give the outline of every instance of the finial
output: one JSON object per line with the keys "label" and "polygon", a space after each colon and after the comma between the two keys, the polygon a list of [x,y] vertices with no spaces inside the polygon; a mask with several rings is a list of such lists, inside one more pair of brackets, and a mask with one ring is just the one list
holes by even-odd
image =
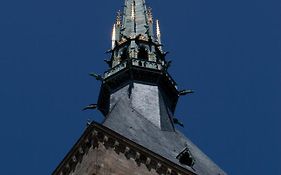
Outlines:
{"label": "finial", "polygon": [[134,28],[134,33],[136,33],[137,24],[136,23],[136,10],[135,6],[136,6],[135,0],[133,0],[131,10],[131,16],[133,23],[133,27],[134,25],[133,30]]}
{"label": "finial", "polygon": [[156,20],[156,29],[157,39],[159,43],[160,45],[161,43],[161,33],[160,29],[159,20]]}
{"label": "finial", "polygon": [[114,49],[116,40],[116,24],[113,25],[112,36],[112,49]]}
{"label": "finial", "polygon": [[148,18],[148,23],[153,23],[152,9],[153,8],[149,7],[147,12]]}
{"label": "finial", "polygon": [[120,9],[117,13],[116,20],[116,25],[117,27],[121,27],[121,23],[122,15],[121,17],[121,13]]}
{"label": "finial", "polygon": [[132,20],[135,20],[135,1],[133,1],[131,7],[131,16]]}

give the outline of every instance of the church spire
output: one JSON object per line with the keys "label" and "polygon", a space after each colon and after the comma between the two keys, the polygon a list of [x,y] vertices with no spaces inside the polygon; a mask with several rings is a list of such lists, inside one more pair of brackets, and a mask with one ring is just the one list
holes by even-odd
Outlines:
{"label": "church spire", "polygon": [[122,34],[128,37],[132,37],[136,36],[140,34],[144,34],[146,33],[148,24],[149,24],[148,19],[148,13],[147,8],[145,2],[145,0],[126,0],[125,3],[123,19],[123,30]]}
{"label": "church spire", "polygon": [[[99,108],[108,119],[115,119],[111,115],[114,109],[113,106],[119,104],[126,104],[126,108],[132,108],[149,121],[162,130],[169,131],[174,131],[173,116],[179,95],[178,94],[176,83],[168,73],[169,64],[165,57],[167,53],[163,52],[160,29],[158,19],[155,27],[151,8],[147,8],[144,0],[125,0],[124,13],[117,12],[116,21],[113,26],[112,37],[112,46],[109,52],[111,56],[110,60],[105,60],[109,65],[109,70],[105,72],[98,104]],[[155,34],[153,28],[157,28]]]}
{"label": "church spire", "polygon": [[106,59],[105,61],[109,66],[108,70],[102,75],[89,74],[101,82],[101,88],[98,103],[85,108],[97,109],[101,111],[105,118],[101,125],[95,122],[87,123],[87,128],[68,154],[54,172],[53,175],[90,175],[113,174],[170,175],[227,175],[192,143],[189,139],[175,129],[176,125],[184,126],[174,115],[176,106],[179,96],[193,92],[186,90],[178,91],[176,84],[167,71],[171,61],[166,61],[165,55],[169,52],[163,52],[162,48],[161,35],[159,21],[156,21],[156,33],[153,32],[153,19],[151,7],[147,9],[144,0],[125,0],[125,6],[124,13],[117,12],[116,21],[113,26],[112,37],[112,48],[106,52],[111,54],[110,60]]}

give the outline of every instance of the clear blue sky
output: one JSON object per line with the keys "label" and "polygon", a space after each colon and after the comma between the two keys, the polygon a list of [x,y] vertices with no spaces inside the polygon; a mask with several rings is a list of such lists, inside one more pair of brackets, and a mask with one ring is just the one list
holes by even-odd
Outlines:
{"label": "clear blue sky", "polygon": [[[196,90],[195,94],[180,99],[176,114],[186,125],[185,129],[178,128],[197,145],[230,175],[281,175],[281,102],[281,0],[237,0],[233,1],[219,0],[175,0],[171,1],[155,0],[146,0],[153,7],[154,17],[160,21],[165,49],[171,52],[168,58],[174,61],[170,71],[180,88],[191,88]],[[48,175],[52,172],[84,130],[88,118],[100,121],[102,116],[97,112],[81,112],[82,107],[97,100],[100,84],[87,75],[92,71],[101,73],[107,69],[103,60],[109,56],[103,53],[110,47],[110,34],[116,11],[122,8],[123,0],[84,0],[80,1],[68,0],[1,0],[0,5],[0,124],[1,153],[0,166],[2,175]]]}

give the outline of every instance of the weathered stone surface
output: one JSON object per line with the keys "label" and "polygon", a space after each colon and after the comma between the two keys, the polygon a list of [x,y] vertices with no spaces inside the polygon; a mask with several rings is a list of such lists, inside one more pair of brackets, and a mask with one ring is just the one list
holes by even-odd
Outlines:
{"label": "weathered stone surface", "polygon": [[82,159],[77,165],[74,171],[69,174],[74,175],[158,175],[156,171],[154,169],[150,169],[150,170],[143,164],[139,164],[132,158],[127,158],[123,153],[119,153],[119,154],[112,148],[107,148],[102,144],[98,144],[100,145],[96,148],[91,147],[88,151],[83,157]]}
{"label": "weathered stone surface", "polygon": [[[95,123],[91,123],[71,150],[52,174],[55,175],[83,175],[105,174],[105,172],[110,174],[119,173],[119,174],[131,172],[130,174],[138,173],[143,174],[156,174],[160,175],[164,174],[179,175],[193,175],[197,174],[190,169],[188,170],[169,160],[143,147],[102,125]],[[134,168],[140,169],[138,171]]]}

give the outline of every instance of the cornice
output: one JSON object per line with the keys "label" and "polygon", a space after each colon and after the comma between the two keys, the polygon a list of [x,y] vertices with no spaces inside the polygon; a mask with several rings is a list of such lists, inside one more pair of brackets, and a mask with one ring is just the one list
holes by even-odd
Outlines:
{"label": "cornice", "polygon": [[197,175],[193,172],[172,162],[165,158],[130,140],[117,133],[106,127],[94,122],[89,125],[80,138],[55,170],[51,175],[67,175],[74,171],[78,163],[82,161],[84,155],[92,148],[98,148],[99,144],[103,144],[106,149],[112,148],[115,152],[119,154],[123,154],[129,159],[133,159],[138,164],[144,164],[149,170],[153,169],[160,175]]}

